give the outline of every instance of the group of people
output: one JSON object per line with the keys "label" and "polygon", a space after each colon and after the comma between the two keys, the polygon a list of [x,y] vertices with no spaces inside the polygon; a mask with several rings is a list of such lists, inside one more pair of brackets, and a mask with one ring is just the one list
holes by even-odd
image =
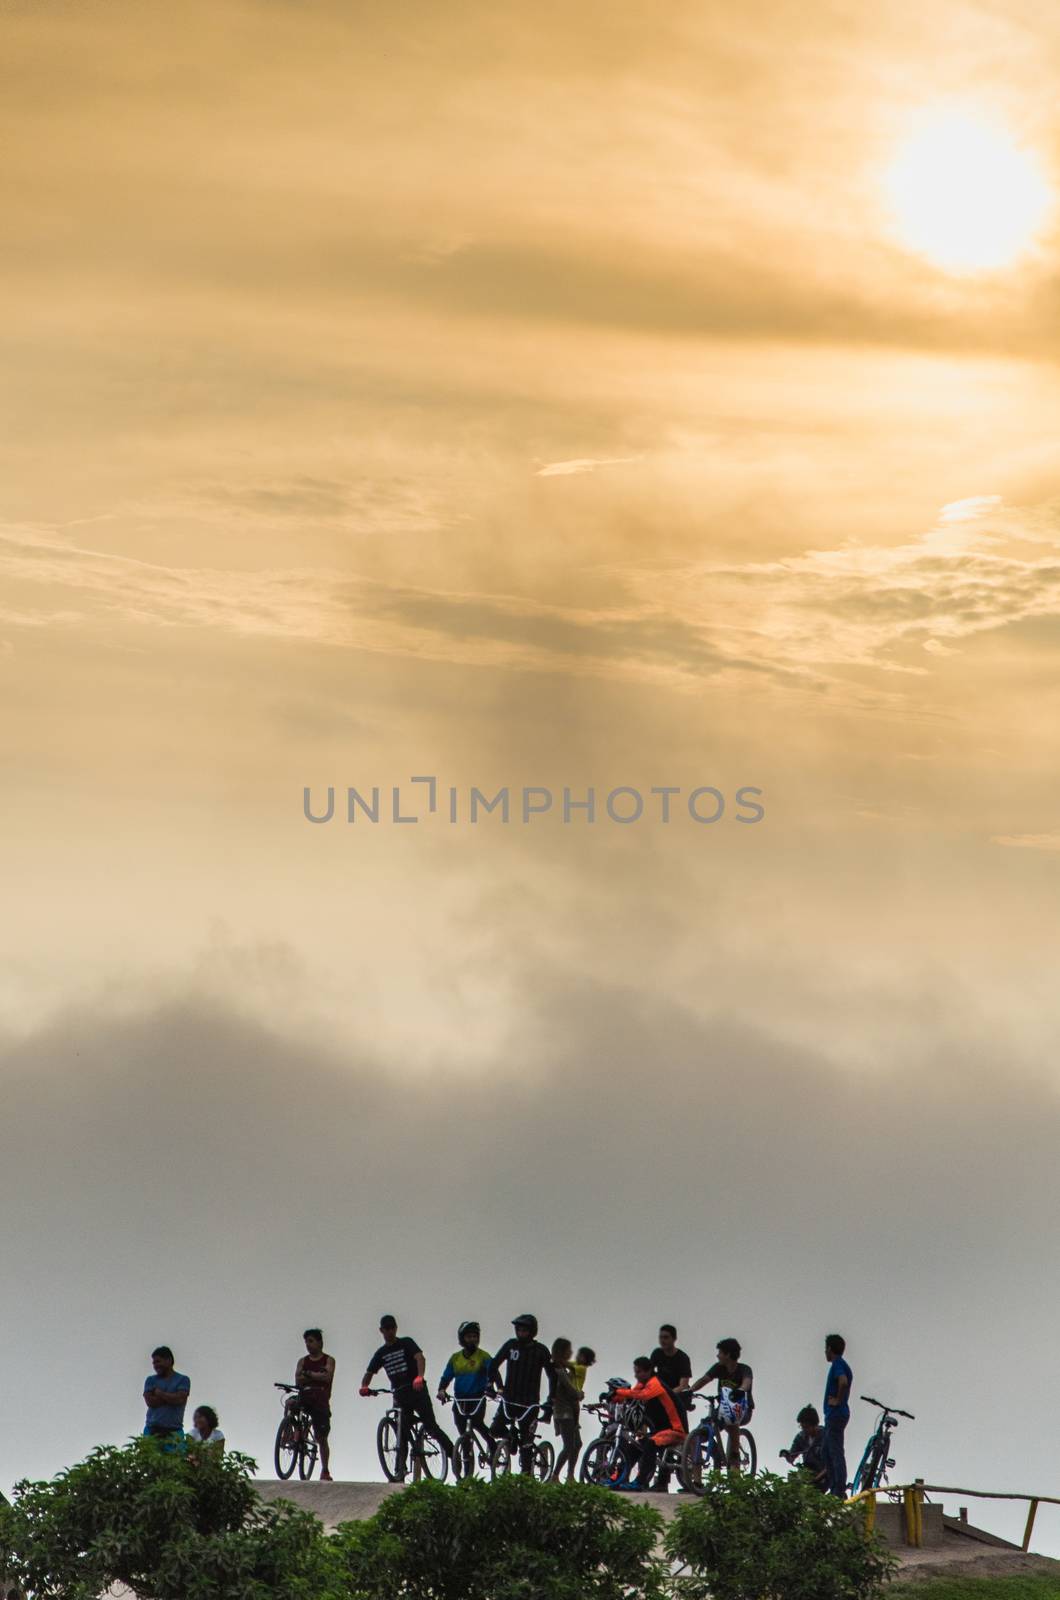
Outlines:
{"label": "group of people", "polygon": [[[500,1438],[515,1434],[523,1470],[530,1471],[538,1422],[552,1423],[563,1445],[552,1476],[573,1480],[582,1446],[580,1418],[588,1374],[597,1359],[593,1350],[561,1336],[549,1346],[540,1341],[537,1317],[527,1312],[512,1319],[513,1333],[492,1356],[482,1348],[480,1323],[466,1320],[458,1328],[459,1347],[444,1366],[435,1396],[441,1404],[453,1400],[457,1434],[477,1434],[488,1449]],[[719,1442],[717,1464],[739,1469],[739,1433],[754,1414],[753,1372],[734,1337],[717,1342],[717,1359],[698,1379],[671,1323],[661,1325],[655,1350],[634,1360],[631,1385],[612,1378],[600,1398],[615,1403],[638,1401],[645,1417],[637,1442],[637,1467],[627,1486],[635,1490],[668,1489],[670,1475],[662,1452],[686,1438],[692,1397],[708,1384],[717,1383]],[[799,1433],[781,1457],[807,1470],[824,1491],[842,1497],[848,1491],[844,1441],[853,1378],[840,1334],[829,1334],[824,1342],[828,1367],[822,1416],[810,1405],[798,1412]],[[383,1373],[402,1419],[396,1477],[406,1477],[409,1429],[416,1420],[450,1457],[454,1443],[437,1421],[426,1379],[426,1358],[416,1339],[398,1334],[397,1320],[389,1313],[379,1320],[381,1343],[368,1362],[358,1391],[363,1398],[376,1393],[372,1380]],[[318,1327],[304,1331],[305,1354],[298,1361],[288,1406],[308,1412],[319,1442],[322,1480],[330,1481],[331,1398],[336,1366]],[[183,1418],[190,1390],[189,1378],[175,1372],[172,1352],[164,1345],[153,1352],[154,1376],[145,1382],[146,1434],[183,1434]],[[195,1410],[190,1439],[224,1446],[215,1411],[204,1405]],[[487,1423],[487,1402],[499,1401],[494,1417]]]}
{"label": "group of people", "polygon": [[190,1379],[175,1370],[175,1359],[171,1349],[163,1344],[152,1352],[153,1373],[145,1380],[143,1397],[147,1410],[143,1432],[146,1436],[183,1439],[223,1449],[225,1436],[219,1425],[218,1413],[210,1405],[200,1405],[193,1411],[192,1428],[185,1434],[184,1422],[190,1391]]}

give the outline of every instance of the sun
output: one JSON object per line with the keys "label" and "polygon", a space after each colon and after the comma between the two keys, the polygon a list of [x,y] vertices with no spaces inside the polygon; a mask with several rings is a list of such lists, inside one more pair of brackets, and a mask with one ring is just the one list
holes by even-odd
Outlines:
{"label": "sun", "polygon": [[896,153],[884,176],[885,188],[901,242],[941,268],[957,274],[995,270],[1012,265],[1032,246],[1053,205],[1053,193],[1035,154],[1021,147],[1004,126],[965,110],[944,109],[926,113]]}

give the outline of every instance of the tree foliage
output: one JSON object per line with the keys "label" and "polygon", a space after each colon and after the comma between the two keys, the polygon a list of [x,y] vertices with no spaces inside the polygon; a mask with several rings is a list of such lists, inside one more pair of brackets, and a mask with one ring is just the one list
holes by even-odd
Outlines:
{"label": "tree foliage", "polygon": [[706,1483],[704,1497],[682,1507],[667,1532],[666,1552],[688,1569],[679,1581],[678,1592],[690,1600],[854,1600],[873,1600],[894,1568],[895,1560],[876,1537],[866,1538],[863,1512],[825,1495],[799,1474],[787,1479],[768,1474],[756,1477],[714,1477]]}
{"label": "tree foliage", "polygon": [[113,1583],[121,1583],[144,1600],[264,1600],[281,1595],[290,1600],[338,1600],[340,1591],[333,1586],[334,1552],[314,1515],[287,1505],[267,1506],[260,1501],[248,1476],[255,1464],[246,1457],[192,1444],[179,1451],[154,1438],[141,1438],[123,1448],[103,1446],[50,1482],[19,1482],[12,1506],[0,1506],[0,1569],[39,1600],[97,1600]]}
{"label": "tree foliage", "polygon": [[364,1523],[347,1523],[338,1531],[348,1600],[659,1600],[667,1593],[657,1543],[662,1524],[656,1511],[593,1485],[540,1483],[520,1474],[491,1482],[465,1481],[452,1489],[426,1481],[386,1500],[375,1517]]}

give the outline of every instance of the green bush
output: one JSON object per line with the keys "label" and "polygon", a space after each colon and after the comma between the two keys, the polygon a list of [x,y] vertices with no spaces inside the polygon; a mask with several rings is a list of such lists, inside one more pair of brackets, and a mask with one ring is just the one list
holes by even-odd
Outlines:
{"label": "green bush", "polygon": [[715,1477],[707,1483],[703,1497],[680,1508],[666,1536],[666,1552],[689,1570],[679,1578],[679,1592],[690,1600],[806,1600],[872,1600],[897,1564],[876,1537],[866,1538],[863,1513],[823,1494],[810,1483],[797,1477],[786,1479],[767,1474],[757,1477]]}
{"label": "green bush", "polygon": [[580,1484],[551,1484],[516,1475],[491,1482],[466,1481],[454,1487],[423,1482],[387,1499],[372,1520],[342,1525],[336,1536],[344,1568],[347,1600],[657,1600],[667,1593],[657,1547],[662,1518],[648,1506],[632,1503],[606,1489]]}
{"label": "green bush", "polygon": [[144,1437],[123,1448],[103,1446],[50,1482],[18,1483],[13,1506],[0,1505],[0,1570],[40,1600],[95,1600],[117,1581],[145,1600],[292,1600],[338,1600],[335,1555],[315,1516],[289,1506],[265,1506],[247,1477],[255,1464],[246,1457],[189,1444],[186,1454],[166,1448],[160,1441]]}

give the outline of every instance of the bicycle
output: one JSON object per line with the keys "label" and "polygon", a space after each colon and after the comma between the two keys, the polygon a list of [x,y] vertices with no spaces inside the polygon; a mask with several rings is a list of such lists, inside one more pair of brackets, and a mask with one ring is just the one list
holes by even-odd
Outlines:
{"label": "bicycle", "polygon": [[861,1400],[880,1409],[881,1414],[867,1443],[850,1489],[851,1496],[865,1490],[882,1486],[888,1471],[895,1463],[890,1454],[892,1432],[898,1425],[898,1416],[915,1421],[914,1415],[898,1408],[890,1407],[868,1396],[861,1396]]}
{"label": "bicycle", "polygon": [[[285,1401],[284,1413],[277,1429],[274,1447],[274,1462],[277,1475],[282,1481],[291,1478],[297,1464],[300,1479],[304,1481],[311,1478],[315,1470],[319,1452],[319,1446],[311,1414],[303,1405],[291,1407]],[[275,1382],[274,1386],[288,1396],[301,1393],[295,1385]]]}
{"label": "bicycle", "polygon": [[727,1469],[748,1476],[754,1476],[757,1469],[757,1448],[753,1436],[747,1428],[740,1426],[738,1434],[738,1455],[735,1463],[730,1463],[728,1454],[729,1444],[728,1429],[720,1417],[720,1396],[706,1396],[707,1413],[702,1422],[690,1431],[682,1445],[679,1475],[682,1487],[694,1495],[704,1494],[704,1475],[713,1470]]}
{"label": "bicycle", "polygon": [[583,1405],[583,1409],[600,1417],[602,1422],[601,1433],[588,1444],[583,1454],[578,1476],[582,1482],[613,1488],[628,1484],[631,1469],[636,1457],[637,1430],[644,1422],[644,1407],[637,1401],[617,1402],[603,1398],[599,1403]]}
{"label": "bicycle", "polygon": [[[423,1420],[416,1415],[410,1428],[405,1455],[406,1461],[411,1460],[415,1482],[423,1475],[440,1483],[446,1479],[449,1466],[449,1456],[440,1443],[429,1434]],[[404,1481],[405,1474],[398,1470],[402,1457],[402,1432],[405,1416],[396,1404],[391,1406],[380,1420],[376,1436],[378,1458],[385,1476],[390,1483]],[[384,1389],[369,1389],[368,1394],[391,1397],[391,1391]]]}
{"label": "bicycle", "polygon": [[[494,1480],[511,1472],[513,1456],[519,1457],[524,1447],[520,1437],[520,1426],[531,1412],[542,1412],[543,1406],[541,1402],[529,1406],[516,1405],[502,1396],[492,1424],[494,1428],[502,1414],[507,1432],[496,1438],[489,1461],[491,1476]],[[550,1481],[555,1463],[555,1451],[550,1441],[533,1439],[525,1448],[530,1452],[529,1475],[542,1482]]]}
{"label": "bicycle", "polygon": [[484,1421],[484,1397],[461,1398],[445,1396],[442,1404],[453,1404],[454,1414],[474,1419],[463,1433],[458,1432],[454,1442],[454,1449],[452,1461],[454,1475],[457,1480],[475,1476],[476,1468],[484,1473],[489,1469],[496,1441],[490,1435]]}

